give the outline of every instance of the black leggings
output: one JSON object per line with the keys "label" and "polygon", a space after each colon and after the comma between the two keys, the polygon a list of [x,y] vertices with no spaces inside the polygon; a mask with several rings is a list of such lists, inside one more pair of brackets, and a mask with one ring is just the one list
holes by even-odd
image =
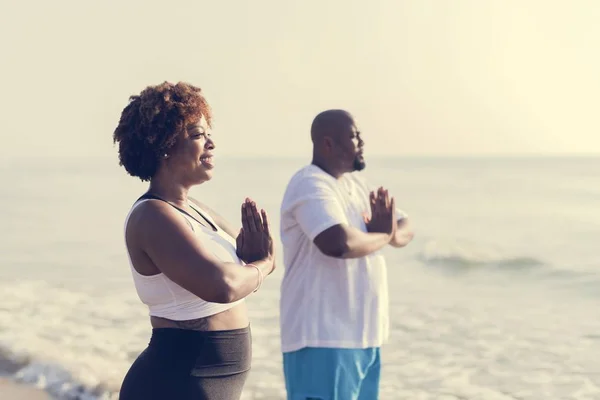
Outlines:
{"label": "black leggings", "polygon": [[156,328],[152,330],[152,336],[148,347],[138,356],[125,377],[120,392],[119,400],[238,400],[250,369],[251,359],[251,340],[250,327],[240,329],[221,331],[198,331],[168,328]]}

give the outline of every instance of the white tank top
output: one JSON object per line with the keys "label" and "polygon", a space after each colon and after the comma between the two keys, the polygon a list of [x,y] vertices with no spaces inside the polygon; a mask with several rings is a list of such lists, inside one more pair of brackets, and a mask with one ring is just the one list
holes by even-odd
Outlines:
{"label": "white tank top", "polygon": [[[241,299],[235,302],[226,304],[207,302],[175,283],[162,273],[150,276],[144,276],[137,272],[133,266],[130,255],[128,250],[129,262],[135,286],[140,300],[149,307],[149,315],[179,321],[196,319],[205,317],[219,313],[235,306],[245,299]],[[235,240],[220,229],[215,231],[200,224],[186,214],[179,212],[187,220],[194,231],[198,240],[202,242],[203,247],[209,250],[221,261],[242,264],[241,260],[237,257]],[[128,214],[125,221],[125,229],[132,212],[138,205],[150,199],[141,199],[134,204]],[[202,213],[198,207],[189,206],[195,210],[216,226],[215,222],[206,213]]]}

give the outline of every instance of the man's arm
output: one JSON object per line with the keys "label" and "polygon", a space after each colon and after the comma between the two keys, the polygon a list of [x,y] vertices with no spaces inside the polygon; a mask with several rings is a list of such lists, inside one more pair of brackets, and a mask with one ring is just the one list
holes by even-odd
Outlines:
{"label": "man's arm", "polygon": [[[398,217],[397,225],[397,229],[395,235],[391,239],[389,243],[392,247],[396,248],[400,248],[405,246],[412,241],[414,236],[414,232],[411,226],[410,222],[406,213],[400,209],[396,208],[396,213]],[[374,191],[376,193],[378,189],[370,187],[363,175],[357,174],[356,178],[361,185],[363,185],[364,190],[368,192]]]}
{"label": "man's arm", "polygon": [[293,209],[294,218],[308,237],[319,249],[325,255],[336,258],[356,258],[363,257],[379,250],[388,244],[392,235],[383,233],[370,233],[362,231],[349,225],[345,212],[339,201],[338,196],[327,181],[323,181],[317,178],[313,178],[302,182],[298,188],[297,193],[301,193],[301,197],[296,200]]}
{"label": "man's arm", "polygon": [[410,243],[414,236],[414,233],[411,226],[408,218],[404,217],[398,220],[396,233],[389,243],[392,247],[399,248],[403,247]]}
{"label": "man's arm", "polygon": [[[396,213],[398,217],[396,233],[389,242],[392,247],[399,248],[406,246],[413,239],[414,235],[410,222],[405,212],[397,208],[396,209]],[[366,193],[377,192],[377,188],[371,186],[362,174],[355,173],[353,176],[356,180],[363,188]],[[370,219],[370,216],[366,217]]]}
{"label": "man's arm", "polygon": [[389,234],[364,232],[353,227],[343,224],[339,224],[325,230],[315,237],[313,242],[325,255],[336,258],[360,258],[375,252],[381,249],[389,243],[391,238]]}

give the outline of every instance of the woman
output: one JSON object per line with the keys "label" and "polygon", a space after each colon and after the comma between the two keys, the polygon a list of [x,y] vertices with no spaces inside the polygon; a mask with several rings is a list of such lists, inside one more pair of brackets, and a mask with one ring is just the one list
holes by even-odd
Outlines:
{"label": "woman", "polygon": [[265,211],[259,213],[254,202],[247,198],[242,205],[242,228],[238,233],[214,211],[188,196],[188,189],[211,179],[214,171],[214,142],[210,135],[211,111],[199,88],[184,83],[172,84],[166,83],[149,87],[132,97],[122,113],[119,124],[114,133],[114,141],[119,144],[120,165],[131,175],[150,182],[148,191],[135,202],[125,221],[125,239],[135,286],[140,298],[149,308],[152,335],[148,346],[135,361],[126,375],[120,391],[120,399],[208,399],[228,400],[238,399],[250,368],[251,354],[251,338],[244,298],[259,289],[262,280],[274,270],[273,244]]}

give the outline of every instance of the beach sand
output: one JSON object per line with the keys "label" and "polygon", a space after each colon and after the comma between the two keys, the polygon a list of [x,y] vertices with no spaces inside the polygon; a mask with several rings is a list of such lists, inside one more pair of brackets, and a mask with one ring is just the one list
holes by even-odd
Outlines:
{"label": "beach sand", "polygon": [[8,400],[51,400],[52,398],[45,392],[38,389],[32,387],[19,384],[7,378],[0,378],[0,398]]}

